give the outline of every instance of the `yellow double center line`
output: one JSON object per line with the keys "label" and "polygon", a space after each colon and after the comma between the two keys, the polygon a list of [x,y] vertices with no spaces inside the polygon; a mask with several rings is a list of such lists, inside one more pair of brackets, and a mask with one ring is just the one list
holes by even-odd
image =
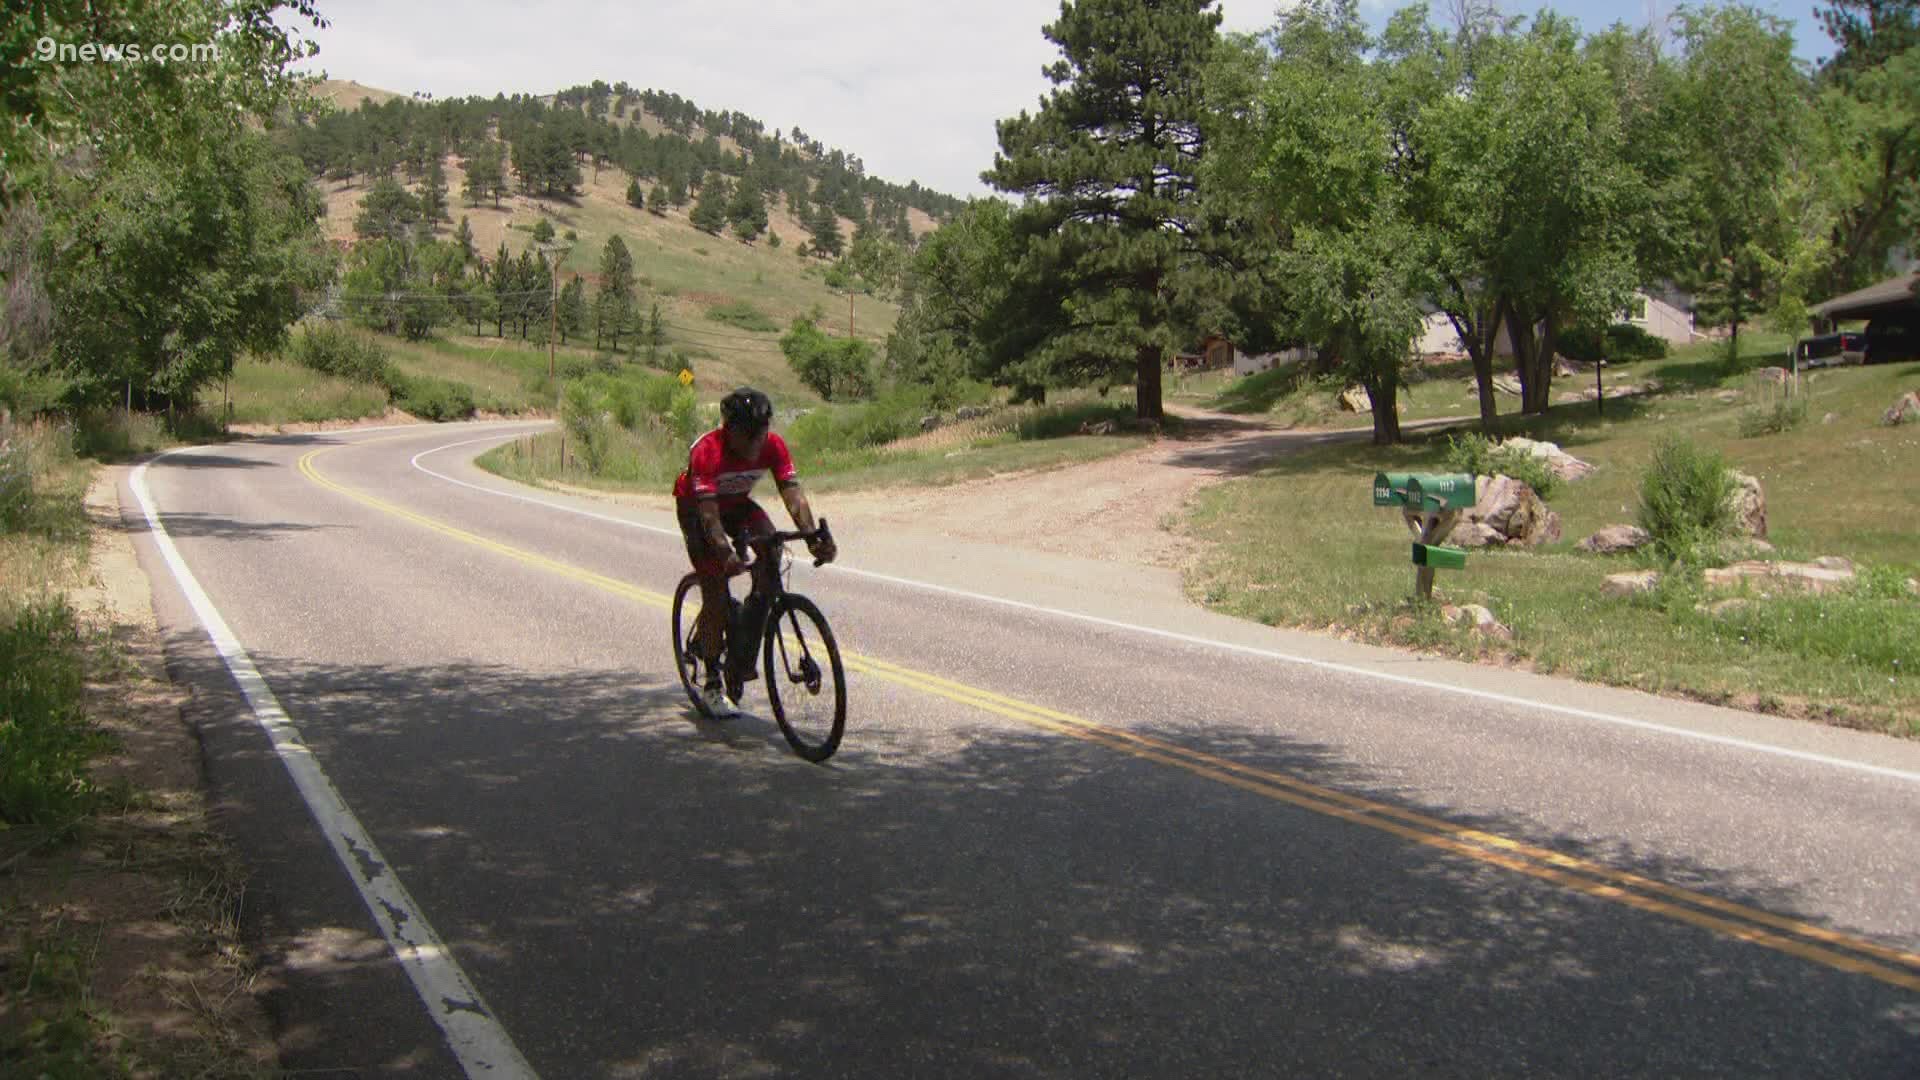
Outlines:
{"label": "yellow double center line", "polygon": [[[1106,725],[867,656],[843,652],[843,661],[851,671],[979,709],[1036,728],[1078,739],[1305,809],[1661,916],[1915,992],[1920,992],[1920,954],[1887,946],[1528,843],[1303,781],[1298,778]],[[298,469],[316,484],[368,506],[455,539],[629,599],[666,609],[671,598],[594,572],[468,532],[332,481],[312,466],[322,448],[299,458]]]}

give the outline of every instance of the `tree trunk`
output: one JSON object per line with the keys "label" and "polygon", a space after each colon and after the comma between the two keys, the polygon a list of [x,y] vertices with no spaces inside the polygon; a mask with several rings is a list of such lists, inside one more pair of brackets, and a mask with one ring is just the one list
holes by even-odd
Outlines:
{"label": "tree trunk", "polygon": [[1142,420],[1160,421],[1164,415],[1162,399],[1162,373],[1163,351],[1159,345],[1141,345],[1137,351],[1136,416]]}
{"label": "tree trunk", "polygon": [[1395,445],[1401,441],[1397,404],[1397,380],[1369,373],[1362,380],[1369,396],[1373,425],[1372,444],[1382,446]]}
{"label": "tree trunk", "polygon": [[1489,309],[1482,309],[1462,322],[1461,318],[1449,312],[1449,317],[1462,343],[1466,346],[1474,371],[1483,434],[1492,437],[1499,421],[1493,383],[1493,361],[1502,319],[1502,307],[1497,303]]}

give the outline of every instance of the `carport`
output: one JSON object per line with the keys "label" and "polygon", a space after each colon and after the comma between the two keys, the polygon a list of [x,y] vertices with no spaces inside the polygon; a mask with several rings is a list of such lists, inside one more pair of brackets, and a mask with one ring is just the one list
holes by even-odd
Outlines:
{"label": "carport", "polygon": [[1920,298],[1914,291],[1916,283],[1920,283],[1920,271],[1910,271],[1866,287],[1825,301],[1810,308],[1815,333],[1831,332],[1840,321],[1869,320],[1883,315],[1904,313],[1920,318]]}

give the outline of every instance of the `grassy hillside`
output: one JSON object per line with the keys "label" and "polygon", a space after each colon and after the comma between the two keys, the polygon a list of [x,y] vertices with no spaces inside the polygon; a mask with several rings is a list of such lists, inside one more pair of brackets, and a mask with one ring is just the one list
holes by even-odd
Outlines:
{"label": "grassy hillside", "polygon": [[[589,298],[598,284],[600,259],[608,238],[620,235],[632,254],[642,312],[657,301],[668,328],[669,346],[691,357],[698,391],[708,397],[747,381],[811,400],[790,371],[776,343],[793,318],[817,310],[824,315],[822,327],[837,337],[849,332],[879,345],[899,315],[897,306],[869,296],[830,289],[822,279],[826,263],[795,254],[808,234],[778,197],[769,200],[770,236],[749,244],[728,235],[715,236],[697,230],[688,222],[688,206],[656,215],[626,203],[628,176],[618,168],[582,166],[583,184],[573,198],[547,199],[518,194],[471,205],[460,197],[466,178],[457,156],[443,158],[451,219],[440,226],[440,237],[449,239],[460,218],[466,217],[477,251],[491,259],[503,240],[515,256],[532,244],[532,229],[543,218],[550,222],[558,242],[573,244],[561,265],[561,285],[576,274],[586,281]],[[355,218],[368,186],[363,176],[347,181],[318,181],[327,204],[326,237],[344,249],[353,243]],[[442,345],[461,344],[498,356],[545,351],[513,337],[474,339],[471,326],[442,326],[436,334]],[[709,318],[709,312],[744,304],[766,317],[761,330]],[[345,107],[382,92],[353,83],[322,84]],[[422,349],[387,341],[409,357],[422,358]],[[918,214],[913,227],[924,231],[932,222]],[[851,238],[854,224],[842,218],[842,235]]]}

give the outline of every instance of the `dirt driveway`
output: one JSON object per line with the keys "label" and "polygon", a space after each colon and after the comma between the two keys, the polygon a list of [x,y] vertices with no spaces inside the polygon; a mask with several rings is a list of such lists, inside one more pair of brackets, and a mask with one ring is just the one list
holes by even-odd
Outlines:
{"label": "dirt driveway", "polygon": [[1182,407],[1167,408],[1184,422],[1141,449],[1082,465],[1005,475],[939,487],[820,494],[815,501],[829,520],[894,527],[906,531],[1051,553],[1179,569],[1190,551],[1190,543],[1173,530],[1185,505],[1198,490],[1221,480],[1252,473],[1276,457],[1328,442],[1364,440],[1371,429],[1284,430],[1264,421]]}

